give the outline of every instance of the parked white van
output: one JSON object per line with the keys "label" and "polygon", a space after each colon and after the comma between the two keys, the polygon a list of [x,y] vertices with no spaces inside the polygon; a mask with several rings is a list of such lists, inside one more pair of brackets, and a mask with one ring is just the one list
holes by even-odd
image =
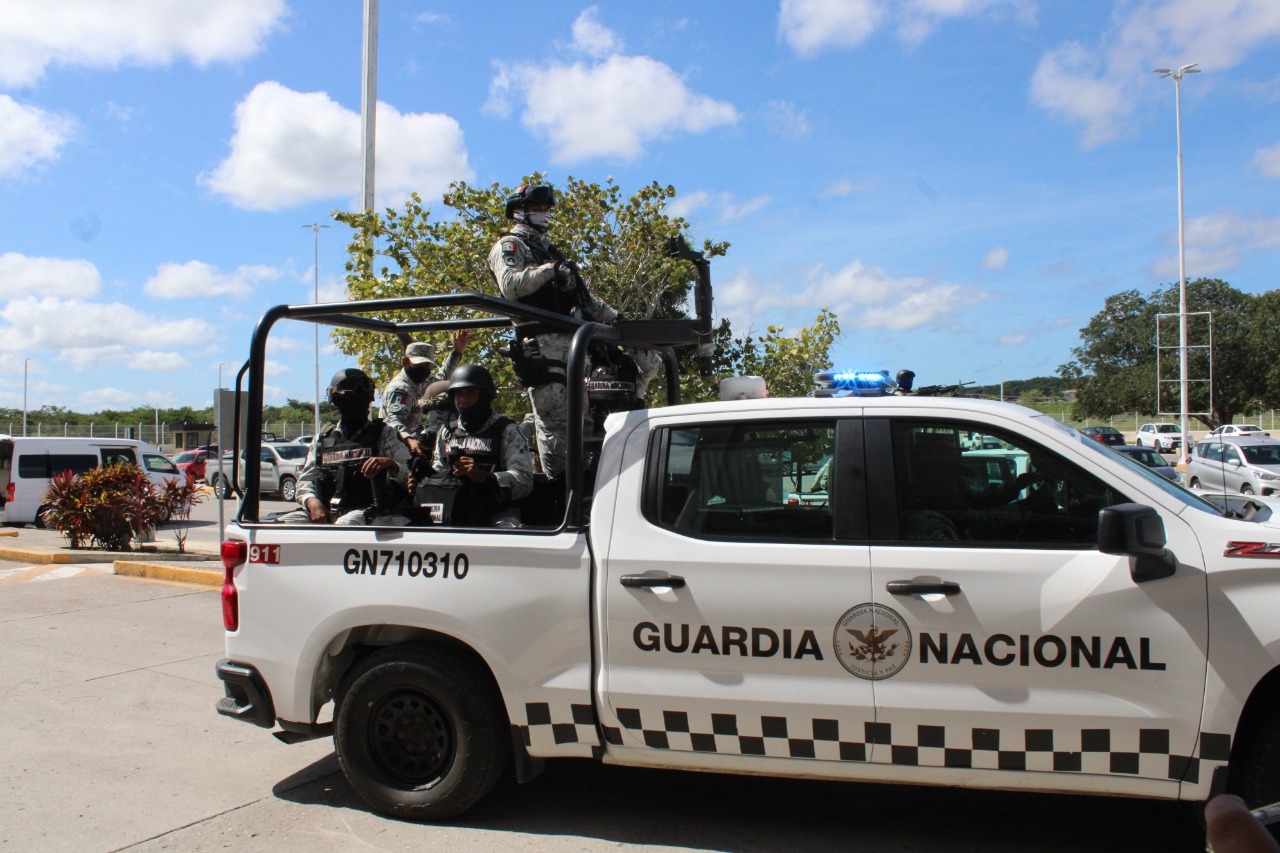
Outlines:
{"label": "parked white van", "polygon": [[98,438],[18,437],[0,436],[0,523],[7,525],[24,525],[33,522],[38,528],[43,526],[44,497],[54,474],[66,470],[79,474],[97,466],[125,462],[137,464],[159,488],[163,488],[166,480],[183,478],[177,467],[154,446],[138,440]]}

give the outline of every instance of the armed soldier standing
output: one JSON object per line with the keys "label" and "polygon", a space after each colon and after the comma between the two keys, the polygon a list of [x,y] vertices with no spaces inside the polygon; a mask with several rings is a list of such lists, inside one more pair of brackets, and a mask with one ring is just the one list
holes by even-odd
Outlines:
{"label": "armed soldier standing", "polygon": [[450,382],[448,393],[458,413],[457,418],[442,428],[437,437],[433,459],[435,472],[453,478],[458,493],[453,497],[449,523],[464,525],[492,525],[500,527],[518,527],[521,521],[519,510],[511,504],[529,495],[532,491],[533,473],[528,444],[514,421],[493,411],[492,403],[496,396],[496,386],[489,372],[480,365],[463,365],[456,370]]}
{"label": "armed soldier standing", "polygon": [[408,448],[395,429],[380,419],[369,419],[369,413],[374,397],[374,385],[369,376],[359,369],[347,368],[335,374],[328,389],[328,399],[339,409],[340,419],[313,441],[297,484],[297,498],[303,509],[282,517],[281,521],[325,523],[335,511],[337,525],[356,525],[374,523],[403,525],[409,520],[398,512],[407,504],[406,480],[412,458]]}
{"label": "armed soldier standing", "polygon": [[[487,260],[502,297],[563,315],[613,325],[619,312],[586,291],[577,268],[554,247],[547,235],[555,193],[549,186],[522,187],[506,201],[506,218],[516,221],[513,229],[496,241]],[[567,411],[565,368],[571,336],[563,332],[539,330],[535,324],[533,328],[517,326],[517,339],[512,346],[512,358],[519,380],[528,388],[535,421],[536,440],[543,473],[554,479],[562,474],[566,465]]]}
{"label": "armed soldier standing", "polygon": [[[421,405],[425,391],[435,378],[432,373],[436,368],[434,345],[416,341],[407,345],[402,362],[402,371],[393,378],[382,391],[385,422],[395,428],[414,455],[426,457],[432,452],[433,438],[422,440],[421,431],[423,416]],[[469,331],[463,329],[453,332],[452,349],[445,362],[441,377],[447,380],[459,363],[469,340]]]}

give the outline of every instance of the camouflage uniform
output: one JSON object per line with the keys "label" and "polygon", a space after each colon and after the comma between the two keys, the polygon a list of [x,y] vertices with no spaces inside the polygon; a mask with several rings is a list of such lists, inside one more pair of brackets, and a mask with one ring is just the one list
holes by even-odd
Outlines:
{"label": "camouflage uniform", "polygon": [[[587,309],[583,319],[609,324],[616,320],[618,312],[592,294],[581,306],[575,294],[561,292],[557,286],[555,254],[548,236],[523,223],[518,223],[492,247],[488,260],[489,267],[504,298],[572,316],[582,316],[582,309]],[[565,467],[567,427],[567,407],[566,386],[562,380],[557,380],[529,388],[529,396],[533,408],[537,446],[543,473],[554,478],[563,473]],[[571,336],[563,333],[546,333],[533,336],[541,355],[560,366],[551,365],[550,370],[563,378]]]}
{"label": "camouflage uniform", "polygon": [[452,349],[446,359],[440,378],[434,375],[428,376],[422,383],[415,383],[403,369],[387,383],[382,393],[384,421],[398,432],[402,440],[414,437],[423,421],[422,397],[429,385],[439,379],[447,379],[461,361],[461,355]]}
{"label": "camouflage uniform", "polygon": [[[318,491],[318,481],[324,469],[318,464],[318,451],[325,436],[332,434],[341,438],[348,437],[340,422],[320,435],[311,445],[297,481],[296,498],[303,509],[281,517],[280,521],[310,523],[306,508],[308,498],[320,498]],[[402,487],[407,487],[406,482],[412,459],[410,452],[393,427],[384,422],[378,440],[377,456],[391,457],[399,467],[392,477]],[[366,507],[347,511],[334,522],[340,525],[360,525],[368,523],[365,513]],[[409,520],[402,516],[383,516],[378,519],[379,524],[404,525]],[[293,518],[301,513],[301,517]]]}
{"label": "camouflage uniform", "polygon": [[[514,528],[520,525],[519,509],[508,505],[527,496],[532,492],[534,474],[529,447],[517,424],[508,419],[501,435],[500,461],[495,461],[493,471],[501,497],[499,505],[490,518],[489,523],[497,527]],[[503,417],[495,412],[490,414],[483,427],[474,434],[469,432],[457,418],[441,429],[437,436],[433,456],[433,465],[436,473],[450,474],[449,454],[451,450],[461,450],[463,455],[481,457],[484,447],[476,446],[477,452],[468,452],[469,439],[487,432]],[[488,441],[481,439],[482,445]]]}

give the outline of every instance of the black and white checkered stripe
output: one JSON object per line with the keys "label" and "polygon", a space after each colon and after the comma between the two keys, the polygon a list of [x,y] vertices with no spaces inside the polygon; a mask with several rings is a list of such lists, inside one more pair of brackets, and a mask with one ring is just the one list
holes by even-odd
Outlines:
{"label": "black and white checkered stripe", "polygon": [[[1169,730],[1156,728],[1114,729],[1026,729],[963,727],[952,725],[906,725],[860,720],[814,719],[673,711],[650,712],[623,708],[616,713],[621,727],[603,726],[606,743],[623,746],[623,730],[635,733],[649,748],[665,750],[913,766],[1126,775],[1199,783],[1201,776],[1229,759],[1231,735],[1203,733],[1193,756],[1171,753]],[[599,745],[594,712],[587,704],[554,710],[550,703],[526,704],[525,743],[530,746]],[[552,718],[556,710],[562,715],[560,721]]]}

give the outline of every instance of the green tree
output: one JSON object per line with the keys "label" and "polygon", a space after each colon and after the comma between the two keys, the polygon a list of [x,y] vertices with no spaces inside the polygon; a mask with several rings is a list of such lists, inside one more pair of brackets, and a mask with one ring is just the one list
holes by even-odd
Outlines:
{"label": "green tree", "polygon": [[[1076,385],[1077,397],[1073,413],[1078,417],[1106,417],[1130,411],[1151,413],[1175,411],[1180,407],[1178,333],[1179,286],[1173,283],[1144,297],[1133,289],[1108,297],[1103,308],[1081,331],[1081,345],[1072,350],[1075,360],[1059,367],[1059,376]],[[1280,401],[1280,374],[1276,368],[1277,344],[1264,330],[1264,306],[1271,305],[1280,314],[1280,302],[1247,295],[1220,279],[1197,279],[1187,283],[1188,331],[1189,409],[1209,413],[1195,418],[1212,428],[1247,410],[1255,401]],[[1199,313],[1210,312],[1212,319],[1212,356],[1209,349],[1209,321]],[[1212,396],[1209,392],[1210,356],[1212,360]],[[1157,321],[1160,325],[1160,350],[1157,354]]]}
{"label": "green tree", "polygon": [[[670,257],[666,248],[671,237],[687,235],[688,223],[664,212],[676,189],[653,182],[627,197],[611,178],[601,185],[568,177],[558,191],[552,235],[558,248],[581,266],[592,292],[631,319],[686,318],[696,272],[691,263]],[[492,245],[512,225],[505,217],[505,199],[516,190],[495,183],[483,188],[454,183],[441,200],[451,215],[437,219],[415,194],[400,210],[386,209],[385,214],[337,213],[334,217],[355,230],[349,249],[347,284],[350,298],[356,300],[465,292],[497,293],[486,262]],[[808,388],[812,364],[828,365],[827,351],[840,330],[834,316],[824,311],[819,323],[788,340],[774,327],[760,340],[748,335],[735,338],[726,320],[715,328],[717,376],[756,366],[758,361],[769,360],[760,370],[779,378],[789,365],[796,375],[777,385],[791,389]],[[400,368],[401,343],[377,332],[339,329],[333,333],[339,350],[353,357],[381,386]],[[476,330],[466,360],[486,365],[505,393],[499,405],[511,415],[526,408],[509,361],[498,352],[509,341],[504,330]],[[684,400],[713,398],[718,380],[697,376],[691,350],[678,353]],[[704,239],[700,250],[707,259],[725,256],[729,244]],[[446,312],[423,311],[386,319],[440,320]],[[543,173],[526,176],[525,184],[547,183]],[[440,334],[435,341],[438,351],[447,351],[448,341]],[[662,376],[652,388],[659,391],[665,382]]]}

